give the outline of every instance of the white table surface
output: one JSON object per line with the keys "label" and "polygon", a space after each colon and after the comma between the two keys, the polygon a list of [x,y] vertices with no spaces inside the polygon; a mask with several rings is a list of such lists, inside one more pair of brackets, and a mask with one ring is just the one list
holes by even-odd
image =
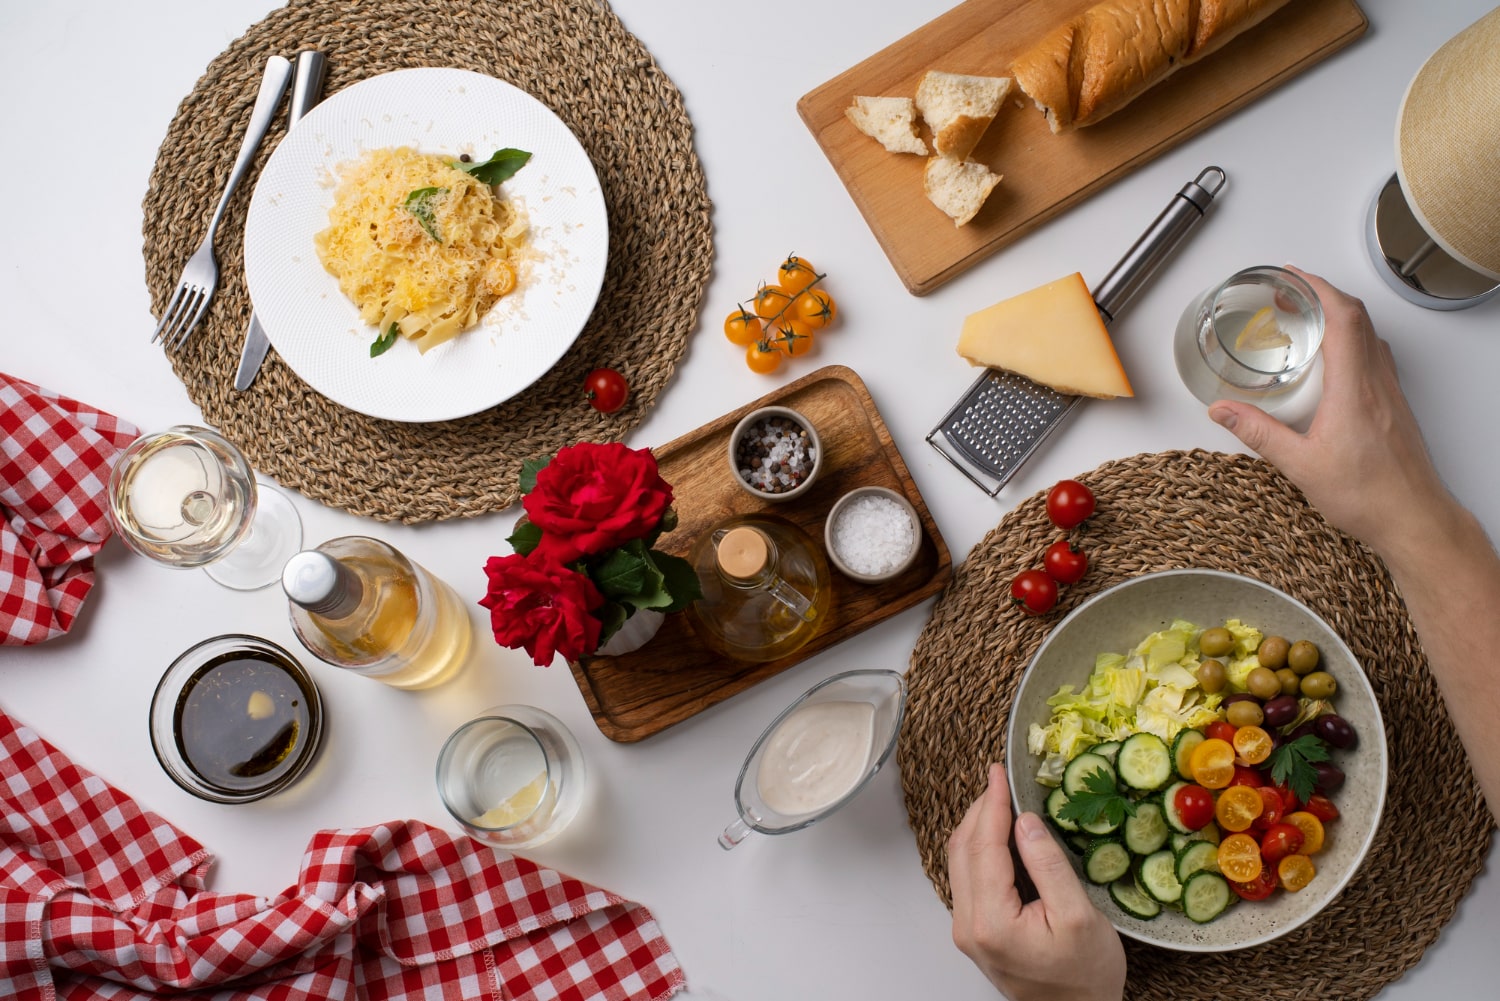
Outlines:
{"label": "white table surface", "polygon": [[[826,362],[850,365],[865,379],[957,562],[1019,499],[1110,459],[1173,448],[1240,449],[1182,387],[1170,359],[1169,337],[1183,305],[1204,286],[1248,264],[1293,262],[1364,298],[1393,349],[1440,469],[1493,533],[1500,531],[1500,488],[1487,403],[1500,362],[1500,300],[1459,314],[1421,311],[1383,286],[1363,251],[1362,225],[1369,197],[1393,169],[1393,121],[1405,86],[1427,55],[1490,7],[1488,0],[1364,0],[1371,26],[1364,39],[922,299],[908,295],[794,109],[799,96],[933,17],[946,6],[875,0],[806,0],[791,7],[722,0],[618,0],[615,8],[685,95],[713,202],[716,259],[699,326],[673,381],[628,444],[659,445]],[[154,761],[144,726],[153,684],[176,653],[213,634],[247,630],[296,649],[279,589],[240,594],[132,556],[115,542],[99,558],[99,583],[72,635],[33,649],[0,648],[0,706],[207,844],[217,856],[213,888],[275,895],[293,882],[304,846],[314,830],[410,817],[451,828],[430,777],[441,740],[479,708],[509,702],[536,704],[560,716],[580,738],[591,773],[590,798],[571,829],[530,856],[647,904],[656,912],[697,996],[745,1001],[773,998],[993,998],[994,990],[951,945],[949,916],[922,872],[892,766],[841,814],[794,836],[754,837],[728,854],[714,840],[733,813],[731,791],[743,754],[776,712],[817,680],[850,667],[903,668],[932,605],[926,602],[678,726],[632,746],[612,743],[596,730],[565,664],[537,669],[523,653],[495,647],[476,606],[477,654],[463,678],[429,693],[406,693],[309,661],[331,710],[327,743],[315,768],[291,792],[237,808],[197,801],[173,785]],[[0,298],[7,304],[0,368],[152,428],[202,420],[161,351],[148,343],[152,327],[140,242],[145,185],[170,119],[213,57],[271,9],[269,0],[2,1],[0,35],[10,43],[0,66],[0,188],[6,195]],[[965,314],[1075,269],[1097,282],[1179,187],[1210,163],[1226,168],[1231,184],[1188,246],[1133,303],[1114,329],[1137,399],[1087,406],[996,500],[984,496],[923,440],[973,374],[951,349]],[[721,336],[719,322],[791,250],[825,268],[844,319],[813,356],[766,378],[749,372]],[[365,521],[296,496],[309,543],[348,533],[384,538],[477,599],[485,557],[502,552],[516,512],[412,528]],[[1500,879],[1486,873],[1420,964],[1381,995],[1392,1000],[1493,995]]]}

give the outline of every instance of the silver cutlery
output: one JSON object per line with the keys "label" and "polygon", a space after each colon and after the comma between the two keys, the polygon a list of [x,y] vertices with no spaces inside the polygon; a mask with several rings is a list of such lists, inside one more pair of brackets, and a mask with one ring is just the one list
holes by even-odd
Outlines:
{"label": "silver cutlery", "polygon": [[181,346],[205,314],[218,285],[219,271],[213,251],[213,238],[229,201],[248,167],[259,144],[268,128],[292,75],[292,64],[283,56],[271,56],[268,60],[246,133],[224,190],[209,223],[203,242],[186,263],[173,296],[165,309],[152,337],[153,344],[159,339],[171,351]]}
{"label": "silver cutlery", "polygon": [[[288,133],[321,98],[326,71],[326,56],[317,50],[304,50],[297,55],[288,115]],[[233,385],[236,391],[246,391],[254,380],[266,356],[269,346],[268,336],[253,307]]]}

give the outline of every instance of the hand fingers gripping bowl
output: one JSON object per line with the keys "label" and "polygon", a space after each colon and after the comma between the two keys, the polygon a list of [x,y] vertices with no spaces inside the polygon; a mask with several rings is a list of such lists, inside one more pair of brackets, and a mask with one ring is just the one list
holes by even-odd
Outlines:
{"label": "hand fingers gripping bowl", "polygon": [[[1386,789],[1388,757],[1380,708],[1361,665],[1334,630],[1307,606],[1271,586],[1247,577],[1216,571],[1188,569],[1146,574],[1115,585],[1083,603],[1058,624],[1039,647],[1017,689],[1006,733],[1007,773],[1016,810],[1047,816],[1047,798],[1054,790],[1038,782],[1038,768],[1045,760],[1027,748],[1032,724],[1047,727],[1053,714],[1049,702],[1065,684],[1082,691],[1101,655],[1131,653],[1148,637],[1183,621],[1213,628],[1236,619],[1262,634],[1310,641],[1321,653],[1321,667],[1337,680],[1336,711],[1359,736],[1357,750],[1336,752],[1346,778],[1336,797],[1339,819],[1327,825],[1327,838],[1313,856],[1317,875],[1295,893],[1282,889],[1261,899],[1237,891],[1227,909],[1204,923],[1189,918],[1184,903],[1129,911],[1115,889],[1139,883],[1144,865],[1113,886],[1086,879],[1086,856],[1072,853],[1091,899],[1123,935],[1161,947],[1190,952],[1222,952],[1269,942],[1316,918],[1352,878],[1370,848],[1381,817]],[[1254,657],[1249,650],[1230,669],[1231,676],[1242,676]],[[1199,658],[1196,636],[1189,643],[1184,662]],[[1232,802],[1248,798],[1243,791],[1230,797]]]}

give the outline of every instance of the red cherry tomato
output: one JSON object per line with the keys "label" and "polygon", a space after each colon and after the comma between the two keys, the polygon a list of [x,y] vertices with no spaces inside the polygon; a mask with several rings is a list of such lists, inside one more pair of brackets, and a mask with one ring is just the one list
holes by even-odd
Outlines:
{"label": "red cherry tomato", "polygon": [[1195,784],[1188,784],[1180,788],[1174,796],[1174,805],[1182,824],[1192,830],[1200,830],[1214,819],[1215,811],[1215,801],[1212,793],[1203,787]]}
{"label": "red cherry tomato", "polygon": [[603,368],[593,370],[586,376],[584,384],[587,398],[595,409],[604,413],[613,413],[623,406],[629,395],[628,385],[624,377],[614,369]]}
{"label": "red cherry tomato", "polygon": [[1278,823],[1269,827],[1261,841],[1261,855],[1267,862],[1276,863],[1288,855],[1298,853],[1304,842],[1304,836],[1301,830],[1292,824]]}
{"label": "red cherry tomato", "polygon": [[1283,815],[1303,809],[1304,805],[1288,784],[1282,783],[1274,785],[1282,800],[1283,806],[1282,811]]}
{"label": "red cherry tomato", "polygon": [[1088,487],[1074,480],[1069,479],[1061,481],[1052,487],[1046,498],[1046,506],[1049,519],[1058,527],[1065,530],[1074,528],[1083,523],[1095,511],[1095,497]]}
{"label": "red cherry tomato", "polygon": [[1285,812],[1285,805],[1281,792],[1273,786],[1262,786],[1255,789],[1262,799],[1262,813],[1252,822],[1251,830],[1259,835],[1279,823]]}
{"label": "red cherry tomato", "polygon": [[1326,796],[1320,793],[1314,793],[1308,800],[1305,807],[1306,811],[1312,814],[1324,823],[1337,819],[1341,815],[1338,807]]}
{"label": "red cherry tomato", "polygon": [[1206,737],[1221,739],[1232,744],[1234,735],[1238,729],[1224,720],[1215,720],[1206,726],[1204,732]]}
{"label": "red cherry tomato", "polygon": [[1267,899],[1277,888],[1276,873],[1274,867],[1263,866],[1260,875],[1252,881],[1242,883],[1228,880],[1231,890],[1243,899],[1249,901],[1258,901]]}
{"label": "red cherry tomato", "polygon": [[1057,583],[1042,570],[1026,570],[1016,577],[1011,586],[1011,601],[1026,613],[1032,615],[1041,615],[1051,610],[1056,604],[1058,597]]}
{"label": "red cherry tomato", "polygon": [[1235,786],[1242,785],[1257,788],[1264,786],[1265,781],[1260,772],[1253,768],[1238,764],[1234,766],[1234,775],[1228,786]]}
{"label": "red cherry tomato", "polygon": [[1061,539],[1049,546],[1044,555],[1044,564],[1047,574],[1060,584],[1075,584],[1086,574],[1089,556],[1080,549],[1074,546],[1066,539]]}

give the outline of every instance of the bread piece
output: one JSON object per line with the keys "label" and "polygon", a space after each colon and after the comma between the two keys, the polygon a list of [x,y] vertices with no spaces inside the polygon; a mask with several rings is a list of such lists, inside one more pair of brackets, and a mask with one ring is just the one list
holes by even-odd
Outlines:
{"label": "bread piece", "polygon": [[886,150],[895,153],[911,153],[925,156],[928,152],[927,146],[916,132],[916,108],[913,99],[905,97],[877,97],[855,96],[853,105],[844,110],[847,118],[863,133],[879,141]]}
{"label": "bread piece", "polygon": [[1012,80],[1007,77],[987,77],[957,74],[933,70],[927,72],[919,83],[915,98],[915,105],[931,131],[934,150],[941,156],[962,160],[970,154],[998,112],[1002,102],[1012,86]]}
{"label": "bread piece", "polygon": [[1044,112],[1054,134],[1097,123],[1134,100],[1177,69],[1206,56],[1285,5],[1289,0],[1105,0],[1052,30],[1013,61],[1010,70],[1018,86]]}
{"label": "bread piece", "polygon": [[955,227],[965,225],[977,214],[1003,176],[992,173],[984,164],[940,156],[929,157],[924,172],[924,189],[929,200],[954,220]]}

